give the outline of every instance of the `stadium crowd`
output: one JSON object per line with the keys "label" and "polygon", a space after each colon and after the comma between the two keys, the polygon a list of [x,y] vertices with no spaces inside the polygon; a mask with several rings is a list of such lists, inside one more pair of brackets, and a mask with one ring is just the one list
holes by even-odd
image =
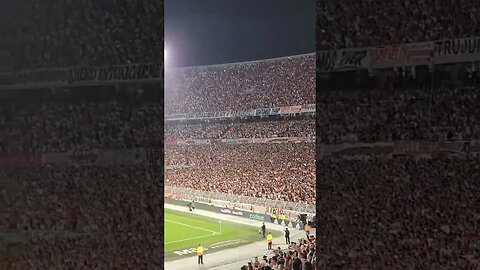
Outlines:
{"label": "stadium crowd", "polygon": [[2,64],[19,69],[48,68],[79,66],[98,66],[133,63],[158,62],[163,61],[163,1],[147,1],[116,0],[108,4],[97,1],[69,1],[50,0],[46,1],[6,1],[0,5],[0,11],[5,23],[0,24],[0,36],[2,36]]}
{"label": "stadium crowd", "polygon": [[[159,215],[160,203],[157,196],[148,190],[157,190],[161,184],[158,180],[160,170],[155,170],[148,165],[112,166],[105,167],[97,166],[91,166],[86,169],[82,166],[70,166],[63,168],[48,165],[19,171],[15,168],[6,168],[2,170],[2,176],[4,187],[3,200],[13,207],[1,224],[2,230],[10,230],[21,229],[34,231],[39,230],[63,230],[75,232],[110,231],[130,231],[134,229],[153,225],[152,217]],[[143,192],[138,192],[140,188]]]}
{"label": "stadium crowd", "polygon": [[165,115],[171,114],[199,112],[227,111],[231,110],[238,111],[269,107],[313,104],[315,99],[315,58],[314,54],[274,59],[254,62],[176,69],[166,74],[165,99]]}
{"label": "stadium crowd", "polygon": [[314,237],[313,239],[299,239],[299,242],[292,242],[285,251],[280,248],[273,250],[273,255],[269,257],[266,254],[261,260],[257,257],[241,268],[241,270],[313,270],[316,263],[316,258],[315,254],[316,246],[316,241]]}
{"label": "stadium crowd", "polygon": [[[476,105],[480,104],[480,98],[478,87],[463,87],[454,89],[416,90],[389,92],[374,91],[370,92],[324,92],[319,94],[317,98],[317,142],[329,144],[403,140],[475,140],[480,138],[480,108]],[[278,121],[220,122],[204,122],[192,124],[167,124],[165,130],[165,138],[176,139],[216,139],[295,136],[301,137],[316,134],[313,128],[314,120],[307,117],[302,119]]]}
{"label": "stadium crowd", "polygon": [[317,1],[316,9],[317,19],[317,29],[316,33],[317,43],[317,49],[329,49],[361,47],[418,42],[452,38],[480,36],[480,1],[462,0],[422,0],[418,1],[402,0],[393,2],[377,0],[358,1],[352,0],[344,0],[342,1]]}
{"label": "stadium crowd", "polygon": [[311,117],[303,117],[299,119],[278,119],[271,121],[259,121],[237,122],[232,121],[218,122],[205,122],[194,124],[165,124],[165,139],[171,139],[181,140],[192,139],[223,139],[246,138],[262,138],[285,137],[307,137],[315,135],[315,119]]}
{"label": "stadium crowd", "polygon": [[163,133],[162,106],[159,102],[126,103],[118,101],[100,102],[72,102],[66,103],[52,102],[48,103],[18,104],[5,108],[9,115],[4,115],[4,122],[2,126],[3,135],[0,141],[0,150],[7,151],[32,151],[49,152],[82,151],[94,149],[120,149],[140,147],[147,145],[160,144],[159,134]]}
{"label": "stadium crowd", "polygon": [[[480,138],[480,96],[477,88],[462,88],[451,90],[398,92],[393,94],[387,94],[379,92],[334,94],[324,94],[318,97],[318,138],[321,143],[365,142],[403,140],[467,140]],[[0,148],[5,151],[55,151],[88,150],[94,148],[131,148],[154,143],[157,134],[161,134],[163,123],[158,117],[161,112],[161,104],[152,102],[126,104],[118,102],[95,103],[94,102],[60,104],[56,103],[34,104],[9,108],[2,118],[2,138],[0,142]],[[305,137],[315,135],[314,120],[308,117],[299,119],[284,119],[275,121],[211,122],[204,122],[193,124],[167,124],[165,128],[165,138],[170,139],[214,139],[284,137]]]}
{"label": "stadium crowd", "polygon": [[247,196],[289,201],[311,203],[315,202],[315,148],[313,143],[274,143],[272,144],[221,144],[211,145],[169,146],[165,148],[165,166],[176,166],[177,168],[165,171],[165,185],[188,188],[205,191],[214,191]]}
{"label": "stadium crowd", "polygon": [[413,90],[392,93],[390,92],[349,92],[321,93],[317,98],[317,132],[318,141],[327,144],[388,141],[399,140],[469,140],[480,139],[480,93],[477,87],[470,88],[438,89],[433,91]]}
{"label": "stadium crowd", "polygon": [[[33,162],[26,158],[34,152],[39,153],[66,152],[97,149],[119,150],[139,147],[148,149],[160,146],[163,125],[161,103],[140,98],[133,102],[126,102],[123,95],[104,102],[98,89],[84,89],[100,96],[82,100],[83,92],[59,93],[50,98],[50,103],[42,103],[41,99],[35,101],[4,97],[1,110],[0,199],[3,206],[0,227],[2,235],[0,262],[7,270],[22,269],[111,269],[115,268],[136,269],[139,265],[148,269],[160,269],[163,265],[163,229],[158,227],[163,218],[162,177],[160,168],[149,162],[138,164],[126,162],[108,165],[98,165],[91,160],[69,163],[72,157],[67,155],[65,160],[42,160]],[[21,158],[10,162],[10,154],[20,153]]]}
{"label": "stadium crowd", "polygon": [[[60,269],[95,269],[122,265],[128,269],[133,269],[137,266],[146,264],[159,266],[163,264],[160,254],[163,248],[162,232],[158,227],[163,218],[161,212],[163,207],[160,193],[159,170],[148,166],[140,165],[139,166],[77,167],[56,168],[49,166],[20,171],[16,168],[2,169],[2,196],[7,208],[1,223],[1,232],[20,232],[19,236],[28,231],[30,237],[25,239],[24,253],[14,269],[50,269],[54,267]],[[115,263],[114,256],[124,255],[120,260]],[[42,233],[48,235],[40,238]]]}
{"label": "stadium crowd", "polygon": [[374,155],[370,160],[343,160],[328,158],[318,161],[318,177],[322,180],[317,182],[317,209],[318,269],[418,269],[419,267],[431,269],[479,269],[472,266],[480,266],[480,240],[479,236],[480,208],[480,191],[478,187],[480,176],[480,163],[478,158],[466,159],[442,157],[438,156],[431,159],[416,159],[412,157],[401,157],[390,159]]}

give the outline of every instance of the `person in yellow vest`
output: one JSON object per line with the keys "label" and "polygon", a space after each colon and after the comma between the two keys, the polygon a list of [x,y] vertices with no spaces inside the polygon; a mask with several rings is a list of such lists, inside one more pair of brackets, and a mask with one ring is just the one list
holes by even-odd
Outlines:
{"label": "person in yellow vest", "polygon": [[275,220],[277,217],[274,211],[271,216],[272,222],[273,224],[275,221]]}
{"label": "person in yellow vest", "polygon": [[272,247],[273,237],[270,231],[267,236],[268,250],[272,250]]}
{"label": "person in yellow vest", "polygon": [[280,217],[281,221],[282,224],[282,221],[285,226],[286,224],[285,222],[286,218],[285,213],[284,215],[283,213]]}
{"label": "person in yellow vest", "polygon": [[305,223],[304,230],[306,234],[308,240],[309,238],[311,228],[311,226],[307,223],[306,225]]}
{"label": "person in yellow vest", "polygon": [[198,258],[198,264],[203,264],[203,259],[204,249],[201,245],[200,243],[196,250]]}

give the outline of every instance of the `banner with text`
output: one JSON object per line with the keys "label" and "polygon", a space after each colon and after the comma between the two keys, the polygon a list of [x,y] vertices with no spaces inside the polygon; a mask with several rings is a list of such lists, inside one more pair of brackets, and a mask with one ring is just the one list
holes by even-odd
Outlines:
{"label": "banner with text", "polygon": [[308,105],[303,105],[302,107],[302,111],[304,112],[315,113],[316,111],[316,104],[306,104]]}
{"label": "banner with text", "polygon": [[281,114],[293,114],[300,113],[302,110],[302,106],[287,106],[279,108]]}
{"label": "banner with text", "polygon": [[434,57],[435,64],[441,64],[450,63],[465,62],[480,61],[480,37],[471,37],[469,38],[449,39],[437,41],[434,42],[435,48],[435,59]]}
{"label": "banner with text", "polygon": [[267,116],[276,115],[280,114],[280,109],[282,108],[276,107],[274,108],[266,108],[256,109],[254,115],[257,116]]}
{"label": "banner with text", "polygon": [[320,51],[316,54],[317,59],[316,63],[318,72],[345,71],[349,70],[364,69],[368,69],[370,62],[370,57],[368,48],[358,48],[356,49],[345,49],[324,51]]}
{"label": "banner with text", "polygon": [[421,43],[407,44],[400,45],[382,46],[374,47],[370,48],[370,52],[371,64],[372,68],[387,68],[404,66],[421,65],[429,65],[433,57],[434,47],[433,42],[425,42]]}
{"label": "banner with text", "polygon": [[147,64],[133,64],[113,66],[109,66],[90,68],[72,68],[68,70],[70,82],[72,83],[81,82],[120,82],[137,81],[148,80],[148,81],[161,79],[163,75],[163,64],[157,63],[151,63]]}
{"label": "banner with text", "polygon": [[216,112],[208,112],[190,113],[185,115],[185,118],[188,119],[202,119],[221,118],[228,118],[229,116],[229,112],[227,111],[220,111]]}
{"label": "banner with text", "polygon": [[0,167],[28,167],[41,166],[43,163],[42,154],[38,153],[24,152],[0,152]]}
{"label": "banner with text", "polygon": [[465,62],[480,61],[480,37],[469,37],[414,43],[379,46],[374,47],[336,50],[317,51],[317,72],[323,72],[351,70],[366,68],[389,68],[405,66],[412,66],[438,64],[448,64]]}
{"label": "banner with text", "polygon": [[32,70],[16,72],[10,72],[0,73],[0,89],[16,89],[29,88],[50,87],[71,86],[92,85],[108,83],[142,81],[158,81],[162,80],[163,74],[163,64],[159,63],[147,63],[143,64],[133,64],[112,66],[94,67],[81,67],[54,69],[48,69]]}
{"label": "banner with text", "polygon": [[279,107],[264,108],[260,108],[252,110],[236,111],[228,111],[206,112],[202,112],[183,114],[179,114],[165,115],[164,121],[169,122],[181,120],[189,120],[212,119],[234,118],[243,117],[262,117],[280,115],[287,115],[300,114],[315,113],[315,104],[308,104],[304,105],[300,105]]}
{"label": "banner with text", "polygon": [[12,72],[0,73],[0,89],[10,89],[38,87],[63,86],[67,85],[69,81],[68,73],[66,69],[44,69],[42,70],[33,70],[17,72]]}

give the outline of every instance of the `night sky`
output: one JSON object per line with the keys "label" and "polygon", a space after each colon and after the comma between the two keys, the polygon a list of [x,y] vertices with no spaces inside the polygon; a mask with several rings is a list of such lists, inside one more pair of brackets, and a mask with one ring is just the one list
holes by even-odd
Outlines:
{"label": "night sky", "polygon": [[177,67],[228,63],[271,58],[292,55],[311,53],[315,51],[315,0],[183,0],[165,0],[165,46],[167,53],[167,65]]}

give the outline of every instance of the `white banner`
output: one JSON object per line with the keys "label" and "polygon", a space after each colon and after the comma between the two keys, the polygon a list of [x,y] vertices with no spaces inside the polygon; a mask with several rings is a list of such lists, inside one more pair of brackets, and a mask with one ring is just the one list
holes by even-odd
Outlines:
{"label": "white banner", "polygon": [[472,38],[450,39],[442,40],[434,42],[435,48],[435,52],[434,63],[437,64],[455,63],[460,62],[465,62],[480,61],[480,37],[470,37]]}
{"label": "white banner", "polygon": [[317,71],[321,72],[342,71],[360,69],[367,69],[370,64],[370,57],[368,48],[355,48],[353,49],[345,49],[335,50],[321,51],[317,52]]}

